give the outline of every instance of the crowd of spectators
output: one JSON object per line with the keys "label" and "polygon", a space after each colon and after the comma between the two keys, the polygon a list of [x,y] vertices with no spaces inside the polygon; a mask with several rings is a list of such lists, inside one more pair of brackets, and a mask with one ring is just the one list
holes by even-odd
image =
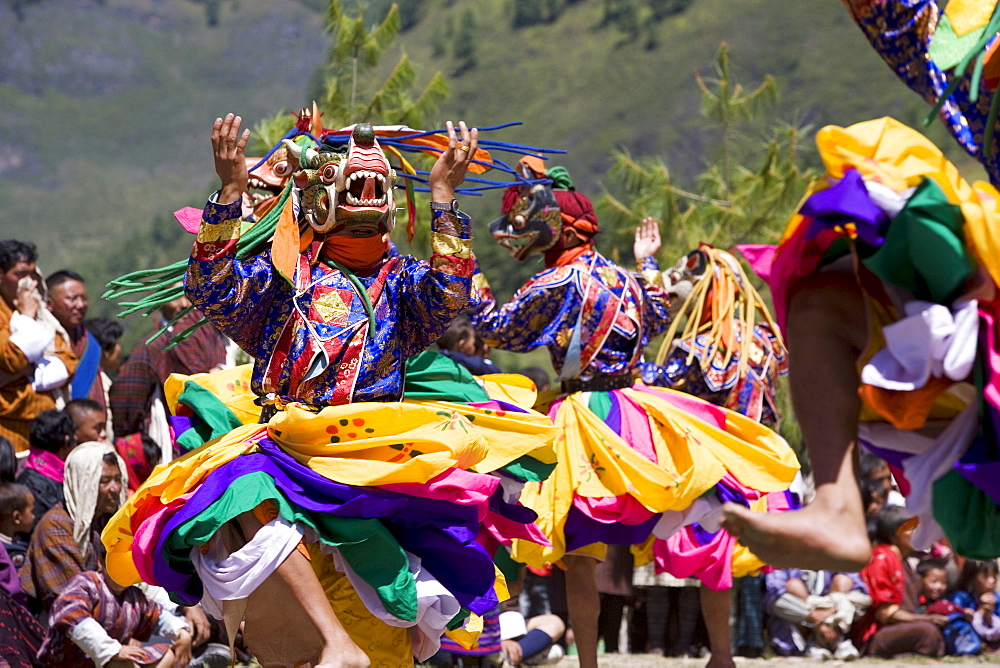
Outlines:
{"label": "crowd of spectators", "polygon": [[[99,536],[105,524],[157,463],[175,457],[162,397],[162,384],[171,373],[194,374],[221,368],[226,362],[225,339],[209,326],[171,350],[164,350],[174,332],[200,317],[183,297],[165,306],[123,361],[121,341],[126,330],[118,320],[88,317],[89,299],[84,277],[71,270],[61,270],[43,278],[37,266],[37,251],[32,243],[0,240],[0,665],[13,667],[98,665],[229,666],[233,657],[220,625],[211,623],[199,606],[179,607],[160,588],[122,587],[104,575],[104,550]],[[147,344],[146,339],[181,311],[189,311],[181,321]],[[144,468],[128,460],[137,443],[143,454]]]}
{"label": "crowd of spectators", "polygon": [[[67,269],[42,278],[33,244],[0,240],[0,657],[13,667],[85,665],[229,666],[233,658],[225,633],[197,607],[177,607],[158,587],[122,587],[103,574],[104,552],[99,536],[103,525],[156,466],[175,457],[162,388],[169,375],[207,372],[227,366],[227,341],[209,325],[168,350],[169,339],[201,318],[183,297],[164,306],[128,354],[122,356],[123,325],[114,319],[87,318],[89,302],[85,278]],[[870,564],[858,574],[786,569],[737,579],[732,619],[733,645],[743,656],[777,655],[846,660],[868,655],[887,658],[911,653],[933,657],[1000,651],[1000,617],[996,613],[997,562],[962,559],[941,543],[928,553],[915,552],[910,542],[916,523],[903,509],[904,494],[890,465],[868,452],[860,459],[861,489],[874,551]],[[604,651],[696,657],[707,652],[707,636],[699,605],[699,581],[655,572],[653,563],[635,567],[629,548],[612,548],[598,573],[601,605],[599,628]],[[572,620],[567,613],[565,579],[558,566],[539,571],[524,568],[509,583],[514,598],[486,618],[487,628],[476,654],[446,645],[433,663],[470,665],[499,655],[512,665],[552,662],[572,649]],[[467,319],[458,319],[437,344],[437,350],[475,375],[502,372]],[[552,383],[545,370],[533,366],[519,371],[545,393]]]}

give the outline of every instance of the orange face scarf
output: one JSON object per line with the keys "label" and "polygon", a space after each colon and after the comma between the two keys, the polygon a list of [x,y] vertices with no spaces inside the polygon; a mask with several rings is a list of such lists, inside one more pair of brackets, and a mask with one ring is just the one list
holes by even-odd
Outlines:
{"label": "orange face scarf", "polygon": [[355,237],[339,235],[331,235],[326,238],[320,251],[321,255],[330,259],[353,271],[358,272],[374,267],[382,258],[388,250],[388,236],[376,235],[368,237]]}
{"label": "orange face scarf", "polygon": [[579,246],[567,249],[552,249],[544,254],[546,267],[556,267],[563,266],[572,262],[582,255],[593,250],[592,243],[586,243]]}

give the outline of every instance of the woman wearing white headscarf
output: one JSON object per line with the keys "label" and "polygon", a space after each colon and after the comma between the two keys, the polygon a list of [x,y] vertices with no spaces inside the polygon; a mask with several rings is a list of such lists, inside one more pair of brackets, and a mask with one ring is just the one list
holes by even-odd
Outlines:
{"label": "woman wearing white headscarf", "polygon": [[42,517],[33,533],[24,566],[21,572],[21,585],[33,600],[36,611],[47,611],[63,586],[75,575],[84,570],[97,570],[97,560],[93,545],[107,521],[126,500],[127,476],[124,463],[109,443],[87,442],[76,447],[65,460],[64,489],[65,502],[57,504]]}

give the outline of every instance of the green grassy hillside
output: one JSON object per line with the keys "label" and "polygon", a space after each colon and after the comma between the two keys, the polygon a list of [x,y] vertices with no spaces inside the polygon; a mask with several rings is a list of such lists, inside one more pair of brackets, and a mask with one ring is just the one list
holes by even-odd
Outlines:
{"label": "green grassy hillside", "polygon": [[[22,21],[3,2],[0,12],[0,238],[19,237],[37,242],[45,270],[73,266],[97,283],[128,270],[182,256],[189,241],[168,215],[179,206],[201,204],[214,183],[207,137],[213,117],[230,110],[243,114],[251,123],[280,109],[307,104],[328,46],[316,0],[243,0],[223,4],[219,26],[208,28],[203,7],[189,0],[42,0],[26,5]],[[679,175],[694,176],[714,154],[717,138],[698,113],[700,94],[691,77],[694,69],[708,76],[719,43],[728,41],[737,79],[751,86],[770,72],[781,86],[781,103],[771,117],[811,125],[846,124],[888,114],[915,125],[927,109],[874,54],[837,0],[694,0],[684,12],[643,28],[642,37],[630,41],[616,28],[601,25],[606,0],[568,1],[554,22],[512,29],[513,0],[421,0],[420,8],[409,7],[409,26],[384,62],[388,68],[404,50],[418,66],[423,82],[439,69],[448,76],[453,92],[435,119],[461,118],[481,126],[521,119],[525,126],[497,133],[495,137],[570,150],[563,160],[583,190],[597,196],[613,150],[624,146],[637,156],[661,154]],[[498,194],[466,205],[480,219],[490,219],[498,204]],[[963,158],[942,129],[935,125],[928,132],[952,157]],[[982,177],[978,167],[962,158],[969,176]],[[516,279],[534,268],[520,266],[510,272]],[[95,305],[95,312],[110,313],[111,307]]]}

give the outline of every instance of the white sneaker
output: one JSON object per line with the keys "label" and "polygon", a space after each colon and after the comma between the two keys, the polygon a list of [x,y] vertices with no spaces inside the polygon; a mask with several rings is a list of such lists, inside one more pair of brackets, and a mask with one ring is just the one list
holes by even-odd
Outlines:
{"label": "white sneaker", "polygon": [[807,648],[806,652],[806,656],[811,659],[817,661],[826,661],[832,659],[833,655],[828,649],[814,645]]}
{"label": "white sneaker", "polygon": [[839,643],[833,654],[834,659],[845,661],[851,661],[860,657],[860,654],[857,648],[852,644],[850,640],[846,639]]}

